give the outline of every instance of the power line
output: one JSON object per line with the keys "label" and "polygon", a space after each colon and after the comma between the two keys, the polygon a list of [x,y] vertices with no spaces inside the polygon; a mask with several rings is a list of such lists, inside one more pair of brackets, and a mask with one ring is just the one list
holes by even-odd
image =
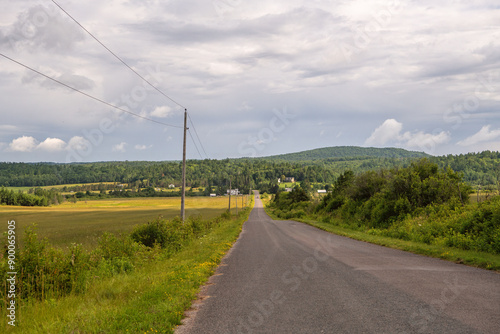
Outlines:
{"label": "power line", "polygon": [[69,85],[56,79],[49,76],[37,70],[11,58],[1,53],[0,52],[0,56],[1,56],[25,68],[38,74],[67,88],[83,95],[94,100],[113,108],[118,110],[129,114],[142,119],[162,125],[170,127],[179,128],[183,128],[183,126],[178,126],[161,122],[132,112],[124,109],[112,104],[91,95]]}
{"label": "power line", "polygon": [[51,1],[58,7],[69,17],[77,24],[88,34],[110,53],[125,66],[134,73],[138,76],[154,89],[171,101],[183,109],[188,109],[181,104],[173,99],[158,88],[140,74],[129,65],[121,58],[111,50],[95,36],[81,24],[54,0]]}
{"label": "power line", "polygon": [[[79,26],[90,36],[104,48],[110,53],[119,61],[131,71],[145,82],[150,86],[157,91],[162,95],[180,107],[186,110],[187,108],[169,96],[160,89],[154,85],[148,80],[140,74],[129,65],[120,57],[109,48],[87,29],[76,19],[70,14],[60,5],[54,0],[50,0]],[[194,124],[189,114],[188,115],[189,119],[193,127],[196,136],[206,157],[208,158],[206,151],[202,143],[194,126]],[[194,139],[190,132],[190,136],[191,136],[196,147]],[[203,158],[201,154],[199,155]]]}
{"label": "power line", "polygon": [[[205,154],[206,157],[209,158],[199,137],[193,122],[191,118],[189,113],[188,112],[188,116],[191,124],[195,133],[196,137],[197,137],[202,149]],[[194,139],[193,140],[194,142]],[[200,155],[201,157],[201,154]]]}
{"label": "power line", "polygon": [[200,158],[204,159],[203,158],[203,157],[200,152],[192,135],[190,129],[188,129],[189,133],[190,136],[193,141],[193,143],[200,156]]}

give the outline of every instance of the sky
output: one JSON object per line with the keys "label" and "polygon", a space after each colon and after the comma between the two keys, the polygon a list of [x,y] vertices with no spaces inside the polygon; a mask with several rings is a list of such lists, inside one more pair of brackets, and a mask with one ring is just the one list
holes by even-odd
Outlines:
{"label": "sky", "polygon": [[266,156],[334,146],[395,147],[437,155],[500,150],[500,6],[497,0],[350,0],[346,1],[300,0],[162,0],[96,1],[57,0],[58,4],[108,48],[159,90],[154,89],[126,67],[51,1],[18,0],[5,2],[0,13],[0,53],[86,94],[119,108],[112,107],[54,82],[2,56],[0,62],[0,162],[72,162],[154,160],[182,160],[184,108],[188,110],[187,155],[189,159],[216,159]]}

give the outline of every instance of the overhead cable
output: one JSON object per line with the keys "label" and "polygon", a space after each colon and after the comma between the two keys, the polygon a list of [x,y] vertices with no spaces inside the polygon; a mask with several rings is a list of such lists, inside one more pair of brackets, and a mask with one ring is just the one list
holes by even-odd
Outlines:
{"label": "overhead cable", "polygon": [[203,157],[200,152],[192,135],[190,129],[188,129],[189,134],[192,140],[195,147],[199,154],[201,159],[203,159]]}
{"label": "overhead cable", "polygon": [[81,24],[54,0],[51,1],[58,7],[70,18],[84,30],[88,34],[103,47],[125,66],[134,73],[138,76],[154,89],[162,95],[183,109],[188,109],[166,94],[161,90],[154,85],[148,80],[140,74],[129,65],[121,58],[103,43],[94,35]]}
{"label": "overhead cable", "polygon": [[1,56],[25,68],[38,74],[71,90],[81,94],[85,96],[108,106],[115,109],[142,119],[162,125],[170,127],[179,128],[183,128],[183,126],[180,126],[169,124],[152,119],[132,112],[112,104],[91,95],[71,86],[61,81],[51,77],[33,68],[28,66],[5,55],[0,52],[0,56]]}
{"label": "overhead cable", "polygon": [[202,149],[205,154],[206,157],[209,158],[205,150],[202,142],[199,137],[193,122],[191,118],[189,113],[188,112],[188,116],[191,124],[195,133],[196,137],[197,137]]}

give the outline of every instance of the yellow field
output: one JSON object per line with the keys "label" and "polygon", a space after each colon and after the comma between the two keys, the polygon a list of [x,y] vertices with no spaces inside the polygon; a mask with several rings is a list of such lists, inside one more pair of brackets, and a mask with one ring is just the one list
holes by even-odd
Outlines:
{"label": "yellow field", "polygon": [[[91,247],[95,245],[98,237],[104,232],[118,233],[131,231],[135,225],[143,224],[160,216],[169,219],[180,215],[180,198],[135,198],[131,199],[125,199],[82,201],[75,203],[67,202],[57,206],[49,207],[22,207],[0,206],[0,232],[7,231],[7,221],[16,220],[16,234],[22,238],[24,228],[34,223],[38,224],[38,236],[47,237],[53,245],[64,247],[73,243],[80,243],[87,247]],[[221,214],[227,209],[228,199],[223,197],[212,198],[206,197],[187,197],[186,202],[186,216],[201,215],[205,218],[210,219]]]}

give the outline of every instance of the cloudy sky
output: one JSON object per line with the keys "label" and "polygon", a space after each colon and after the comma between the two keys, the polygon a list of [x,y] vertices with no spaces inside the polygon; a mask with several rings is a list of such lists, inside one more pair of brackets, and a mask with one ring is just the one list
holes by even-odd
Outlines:
{"label": "cloudy sky", "polygon": [[376,147],[398,147],[440,155],[500,149],[500,6],[497,0],[329,0],[253,0],[162,0],[96,1],[57,0],[60,5],[111,50],[174,101],[170,100],[146,84],[100,45],[51,1],[18,0],[5,2],[0,13],[0,53],[83,92],[141,117],[131,115],[70,90],[5,58],[0,56],[0,161],[49,161],[60,162],[122,160],[180,160],[182,153],[183,110],[187,107],[192,123],[188,137],[188,157],[193,159],[272,155],[329,146],[350,145]]}

